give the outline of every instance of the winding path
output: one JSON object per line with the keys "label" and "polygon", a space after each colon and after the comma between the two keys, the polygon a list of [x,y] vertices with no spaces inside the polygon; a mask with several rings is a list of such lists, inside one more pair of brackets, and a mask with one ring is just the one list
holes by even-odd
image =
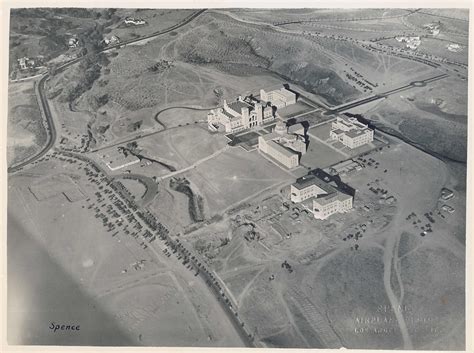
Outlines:
{"label": "winding path", "polygon": [[166,111],[174,109],[180,109],[198,111],[205,111],[217,108],[217,107],[204,108],[200,108],[187,106],[175,106],[171,107],[168,107],[161,110],[156,113],[154,117],[155,121],[160,124],[163,128],[165,130],[169,128],[169,127],[165,126],[167,125],[159,119],[159,115]]}
{"label": "winding path", "polygon": [[[8,168],[8,173],[13,173],[34,162],[43,156],[55,145],[57,136],[48,101],[44,91],[44,85],[51,75],[47,72],[40,80],[37,86],[37,96],[39,97],[40,109],[47,126],[46,125],[46,130],[48,137],[48,141],[39,153],[15,165]],[[126,45],[135,43],[145,39],[153,38],[168,33],[181,27],[187,24],[206,11],[208,9],[203,9],[195,12],[186,18],[181,22],[162,31],[157,32],[134,39],[120,43],[116,45],[104,48],[97,53],[106,52],[116,48],[120,48]],[[64,71],[67,68],[83,60],[87,56],[83,56],[72,60],[58,67],[56,73]]]}

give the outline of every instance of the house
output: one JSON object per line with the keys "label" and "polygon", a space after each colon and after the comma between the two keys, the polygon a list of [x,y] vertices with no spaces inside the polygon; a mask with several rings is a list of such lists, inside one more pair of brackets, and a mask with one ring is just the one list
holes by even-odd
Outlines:
{"label": "house", "polygon": [[68,44],[69,48],[75,48],[79,46],[79,42],[77,38],[73,37],[72,37],[68,40]]}
{"label": "house", "polygon": [[435,36],[439,34],[440,30],[440,23],[430,23],[423,26],[423,28],[427,30],[431,35]]}
{"label": "house", "polygon": [[106,45],[112,45],[120,43],[120,40],[118,36],[112,35],[110,38],[106,37],[105,37],[103,41],[105,44]]}
{"label": "house", "polygon": [[452,52],[459,52],[463,50],[463,46],[460,45],[456,43],[452,43],[447,45],[447,49]]}
{"label": "house", "polygon": [[128,17],[124,19],[125,24],[142,25],[146,24],[146,21],[142,19],[139,19],[131,17]]}
{"label": "house", "polygon": [[24,57],[19,59],[18,58],[19,67],[20,65],[20,70],[24,70],[28,69],[27,63],[29,59],[27,58],[29,57]]}
{"label": "house", "polygon": [[[17,60],[20,68],[20,70],[26,70],[31,68],[35,68],[37,66],[37,62],[34,59],[26,57],[22,57],[24,58],[20,58]],[[42,61],[41,57],[38,57],[39,65],[41,65]]]}

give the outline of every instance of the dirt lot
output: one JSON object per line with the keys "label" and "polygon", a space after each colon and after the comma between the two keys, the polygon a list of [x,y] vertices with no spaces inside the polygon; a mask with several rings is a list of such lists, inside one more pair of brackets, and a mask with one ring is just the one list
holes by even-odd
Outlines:
{"label": "dirt lot", "polygon": [[28,157],[38,152],[46,141],[46,133],[42,121],[43,119],[37,101],[34,89],[35,81],[27,81],[29,82],[11,83],[9,85],[8,94],[9,98],[8,102],[7,161],[9,166]]}
{"label": "dirt lot", "polygon": [[[368,40],[408,33],[426,34],[423,25],[441,18],[443,32],[435,39],[426,40],[422,49],[440,56],[438,42],[466,41],[466,21],[435,16],[443,10],[427,14],[378,9],[374,10],[280,10],[276,11],[210,10],[175,32],[109,52],[90,87],[70,105],[62,99],[83,72],[74,67],[50,78],[48,94],[58,133],[58,148],[99,149],[86,155],[100,161],[100,155],[135,141],[141,162],[110,174],[141,174],[159,190],[147,202],[150,212],[212,269],[257,345],[272,347],[418,349],[464,349],[464,311],[467,112],[467,85],[450,68],[437,68],[362,48]],[[130,221],[137,210],[119,201],[107,177],[91,172],[90,165],[56,150],[9,180],[9,235],[26,234],[39,244],[25,250],[27,255],[38,247],[57,267],[48,274],[18,257],[13,265],[28,273],[28,293],[39,293],[43,314],[27,319],[28,327],[39,327],[54,312],[54,320],[80,320],[90,338],[97,327],[106,326],[103,342],[143,345],[242,346],[242,341],[210,289],[182,259],[163,254],[164,241],[146,238],[143,224]],[[447,159],[441,160],[388,135],[389,145],[359,157],[339,144],[329,141],[328,123],[309,129],[310,146],[296,171],[286,172],[257,152],[229,146],[224,135],[207,131],[206,110],[230,99],[286,83],[314,95],[327,105],[336,105],[441,73],[441,69],[451,76],[356,109],[374,125]],[[326,167],[354,156],[365,168],[340,177],[356,190],[353,210],[319,222],[301,206],[288,201],[290,184],[310,168]],[[32,153],[42,139],[32,133],[39,129],[31,82],[9,86],[9,163],[20,154]],[[168,27],[188,15],[191,11],[121,9],[106,25],[123,40]],[[57,307],[52,303],[57,291],[77,293],[83,289],[83,310],[70,310],[63,294]],[[127,16],[142,17],[149,23],[141,27],[124,27],[121,18]],[[64,32],[43,46],[59,53],[64,50]],[[125,180],[124,187],[135,198],[143,197],[142,184]],[[311,109],[301,102],[280,112],[287,118]],[[35,329],[36,342],[57,343],[44,329]],[[324,118],[320,109],[300,118],[316,125]],[[57,24],[29,19],[22,23],[38,24],[48,34]],[[29,33],[30,41],[22,42],[15,55],[31,44],[35,52],[38,38]],[[444,186],[454,191],[453,199],[441,200],[439,196]],[[26,311],[21,295],[15,297],[14,310]],[[186,178],[188,188],[177,188],[177,178]],[[60,278],[73,282],[61,289],[56,281]],[[361,87],[351,76],[364,80],[371,88]],[[278,20],[303,23],[268,25]],[[256,140],[257,133],[251,132],[242,137]],[[197,219],[190,204],[199,207]],[[20,43],[23,35],[15,34],[15,41]],[[29,30],[14,25],[15,32]],[[448,57],[464,57],[466,51]]]}
{"label": "dirt lot", "polygon": [[346,153],[341,153],[337,148],[332,146],[332,141],[330,141],[329,135],[331,124],[330,122],[312,128],[308,130],[309,145],[306,153],[301,157],[301,165],[311,168],[325,168],[338,162],[348,159],[349,155]]}
{"label": "dirt lot", "polygon": [[[461,87],[466,84],[456,78],[450,78],[445,81],[434,82],[423,88],[403,93],[398,96],[393,95],[387,100],[382,101],[376,106],[363,113],[363,116],[368,118],[381,128],[392,129],[396,132],[400,132],[405,137],[430,151],[457,161],[465,161],[467,148],[466,111],[466,101],[467,97]],[[448,84],[454,89],[450,90],[442,89]]]}
{"label": "dirt lot", "polygon": [[232,148],[212,159],[201,164],[193,170],[183,174],[196,185],[200,193],[204,198],[208,211],[209,215],[220,213],[225,209],[230,207],[234,204],[253,196],[266,188],[290,181],[292,176],[262,157],[255,151],[251,152],[247,152],[238,147]]}
{"label": "dirt lot", "polygon": [[[21,231],[30,235],[65,272],[67,276],[80,285],[92,302],[84,311],[98,310],[107,313],[99,326],[116,325],[127,332],[123,337],[117,329],[115,336],[104,330],[107,334],[102,344],[112,344],[130,338],[133,344],[162,345],[180,344],[190,346],[233,346],[242,344],[219,305],[215,305],[206,285],[175,258],[169,258],[162,254],[160,246],[150,245],[146,250],[128,233],[127,227],[122,229],[119,225],[126,220],[115,222],[114,231],[106,228],[98,215],[113,206],[106,201],[110,192],[109,188],[91,181],[92,176],[85,173],[86,165],[71,158],[60,160],[60,155],[46,157],[26,174],[20,174],[10,178],[9,210],[22,225]],[[54,316],[56,320],[76,321],[85,327],[92,316],[85,313],[66,311]],[[67,199],[62,191],[67,180],[70,180],[70,188],[80,185],[87,198],[72,202]],[[42,201],[38,200],[29,188],[40,180],[48,197]],[[46,179],[58,174],[68,175],[70,179],[65,179],[59,190],[55,184],[45,183]],[[169,323],[161,326],[163,315],[178,320],[180,316],[184,321],[175,321],[178,326],[170,328]],[[51,333],[38,331],[40,341],[48,343],[55,342]],[[77,344],[89,343],[90,336],[84,336]],[[51,307],[47,306],[44,314],[50,315],[47,321],[51,320]],[[69,297],[67,290],[63,294],[62,301]],[[35,320],[46,320],[40,314]],[[90,335],[90,330],[84,330]]]}
{"label": "dirt lot", "polygon": [[[437,196],[443,186],[462,189],[463,181],[456,177],[458,172],[450,166],[406,144],[393,141],[391,145],[361,158],[371,158],[378,163],[344,177],[344,181],[357,190],[353,211],[343,215],[335,215],[324,221],[318,221],[305,214],[298,205],[283,205],[285,199],[280,195],[256,197],[248,206],[217,223],[187,235],[187,239],[217,271],[238,305],[241,317],[252,327],[260,342],[269,346],[280,345],[286,347],[337,347],[341,345],[348,347],[396,348],[404,345],[400,326],[390,305],[401,305],[404,320],[415,347],[424,347],[428,342],[445,337],[455,328],[462,332],[455,319],[462,310],[464,247],[457,239],[463,232],[458,225],[464,223],[463,213],[449,215],[437,212],[439,204]],[[418,261],[417,251],[425,252],[424,258],[437,257],[446,267],[445,272],[454,271],[455,275],[448,280],[441,276],[427,289],[420,289],[414,276],[437,276],[437,270],[427,267]],[[406,218],[410,212],[415,212],[420,221],[431,223],[423,214],[432,211],[436,220],[427,236],[420,236],[421,226]],[[441,298],[446,298],[456,309],[438,310]],[[294,271],[290,272],[280,266],[286,259]],[[423,293],[431,293],[431,301],[421,303]],[[387,190],[387,194],[375,193],[371,189]],[[454,207],[464,208],[462,197]],[[398,256],[392,257],[393,249],[400,251]],[[335,290],[345,297],[334,296]],[[398,239],[392,245],[388,239]],[[441,315],[434,318],[433,311]],[[452,218],[457,217],[457,227]],[[401,168],[394,168],[402,161]]]}

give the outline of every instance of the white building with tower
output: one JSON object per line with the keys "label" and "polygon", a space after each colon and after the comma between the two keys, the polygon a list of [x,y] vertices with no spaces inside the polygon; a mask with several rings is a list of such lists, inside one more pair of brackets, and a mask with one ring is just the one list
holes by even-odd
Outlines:
{"label": "white building with tower", "polygon": [[279,121],[272,132],[258,137],[258,147],[259,151],[271,157],[284,166],[289,169],[297,167],[299,163],[302,154],[306,153],[307,146],[304,126],[301,124],[297,124],[287,127],[283,121]]}
{"label": "white building with tower", "polygon": [[273,120],[274,116],[273,108],[271,106],[262,104],[260,101],[250,96],[243,98],[239,96],[236,101],[229,103],[224,99],[223,107],[211,110],[208,114],[208,126],[211,131],[217,131],[220,125],[222,125],[227,133],[233,133],[254,127],[262,125]]}
{"label": "white building with tower", "polygon": [[217,131],[222,125],[226,133],[234,133],[263,125],[275,119],[277,109],[296,103],[296,95],[284,88],[278,90],[267,92],[260,90],[260,100],[251,95],[244,97],[240,96],[234,101],[229,103],[224,99],[223,107],[210,110],[208,114],[208,126],[211,131]]}

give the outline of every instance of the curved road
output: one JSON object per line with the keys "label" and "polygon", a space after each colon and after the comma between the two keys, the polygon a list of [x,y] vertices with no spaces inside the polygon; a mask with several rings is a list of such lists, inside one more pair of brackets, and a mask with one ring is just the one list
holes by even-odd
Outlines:
{"label": "curved road", "polygon": [[39,103],[41,112],[45,120],[46,124],[45,128],[48,139],[47,143],[39,153],[35,155],[28,158],[22,162],[14,166],[8,167],[8,173],[12,173],[22,169],[25,166],[35,161],[40,158],[44,155],[52,148],[55,143],[56,139],[56,130],[52,118],[50,110],[49,104],[45,95],[44,90],[44,85],[45,81],[49,78],[49,74],[45,74],[41,79],[38,84],[37,88],[37,92],[40,99]]}
{"label": "curved road", "polygon": [[156,195],[158,191],[158,184],[151,178],[147,176],[139,174],[122,174],[113,176],[114,180],[124,179],[128,179],[135,180],[141,183],[145,186],[145,193],[141,197],[141,199],[137,199],[136,202],[142,204],[140,205],[145,206],[153,200]]}
{"label": "curved road", "polygon": [[[44,118],[47,124],[46,129],[48,137],[48,142],[39,153],[26,159],[22,162],[8,168],[8,173],[13,173],[20,170],[25,166],[36,161],[48,152],[54,145],[56,141],[56,130],[52,118],[48,101],[44,91],[44,85],[50,76],[47,72],[41,79],[38,84],[38,95],[40,99],[40,108],[44,114]],[[207,10],[206,8],[193,13],[181,22],[162,31],[157,32],[134,39],[130,40],[105,48],[97,52],[100,53],[114,49],[146,39],[153,38],[168,33],[181,27],[187,24]],[[85,56],[72,60],[58,67],[56,72],[61,72],[70,66],[75,64],[87,57]]]}
{"label": "curved road", "polygon": [[158,116],[162,113],[169,110],[176,109],[181,109],[197,111],[204,111],[214,109],[218,107],[204,108],[199,108],[183,106],[175,106],[171,107],[165,108],[157,112],[154,117],[155,121],[161,125],[166,131],[167,127],[164,123],[159,120]]}

